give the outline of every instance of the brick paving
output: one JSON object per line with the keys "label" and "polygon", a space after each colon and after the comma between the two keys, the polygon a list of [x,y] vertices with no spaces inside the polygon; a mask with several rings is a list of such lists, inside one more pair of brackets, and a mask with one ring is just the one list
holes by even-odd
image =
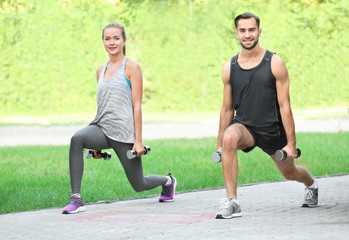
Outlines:
{"label": "brick paving", "polygon": [[70,238],[89,239],[230,239],[329,239],[349,239],[349,175],[318,178],[319,192],[319,206],[315,208],[300,208],[304,192],[302,184],[290,181],[242,186],[238,187],[238,196],[241,204],[243,217],[224,220],[214,218],[220,206],[219,202],[225,195],[225,189],[208,190],[178,194],[174,202],[170,203],[158,203],[158,197],[108,203],[87,205],[85,212],[68,215],[61,214],[61,208],[46,209],[42,210],[0,215],[0,239],[66,239]]}

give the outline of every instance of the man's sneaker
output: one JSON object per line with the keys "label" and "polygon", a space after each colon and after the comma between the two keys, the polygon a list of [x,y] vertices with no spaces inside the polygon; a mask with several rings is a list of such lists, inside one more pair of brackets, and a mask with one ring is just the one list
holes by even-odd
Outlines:
{"label": "man's sneaker", "polygon": [[227,199],[224,199],[223,203],[220,209],[216,215],[216,219],[228,219],[236,217],[240,217],[242,216],[241,209],[240,205],[231,198]]}
{"label": "man's sneaker", "polygon": [[316,187],[312,188],[305,188],[305,192],[304,199],[302,207],[317,207],[318,201],[318,188]]}
{"label": "man's sneaker", "polygon": [[85,207],[83,201],[81,197],[76,195],[72,195],[70,201],[66,207],[64,208],[63,209],[62,214],[69,214],[81,212],[85,211]]}
{"label": "man's sneaker", "polygon": [[171,173],[168,174],[168,175],[171,179],[171,183],[167,185],[163,185],[162,188],[161,196],[159,198],[159,202],[169,202],[174,201],[175,191],[176,186],[177,182],[176,178],[171,175]]}

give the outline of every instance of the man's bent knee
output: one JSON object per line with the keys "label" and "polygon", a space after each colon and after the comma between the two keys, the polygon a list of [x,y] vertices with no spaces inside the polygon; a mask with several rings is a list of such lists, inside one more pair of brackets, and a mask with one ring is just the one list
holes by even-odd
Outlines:
{"label": "man's bent knee", "polygon": [[231,132],[226,132],[223,137],[223,149],[228,150],[237,150],[238,142],[238,137],[235,133]]}
{"label": "man's bent knee", "polygon": [[223,136],[223,149],[228,150],[236,150],[243,149],[254,146],[254,138],[244,125],[240,124],[233,124],[226,130]]}

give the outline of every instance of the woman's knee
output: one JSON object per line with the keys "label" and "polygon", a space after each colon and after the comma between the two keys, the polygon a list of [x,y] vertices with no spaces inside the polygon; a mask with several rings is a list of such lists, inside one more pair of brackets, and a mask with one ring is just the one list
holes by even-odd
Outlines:
{"label": "woman's knee", "polygon": [[78,143],[82,143],[84,138],[82,134],[79,133],[81,132],[76,132],[71,138],[71,145],[74,145]]}
{"label": "woman's knee", "polygon": [[133,189],[137,192],[143,192],[145,189],[145,185],[143,184],[132,184]]}

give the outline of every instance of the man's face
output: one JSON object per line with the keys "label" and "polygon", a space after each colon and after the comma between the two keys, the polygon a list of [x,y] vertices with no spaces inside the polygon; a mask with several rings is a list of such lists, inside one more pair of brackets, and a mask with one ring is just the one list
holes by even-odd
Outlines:
{"label": "man's face", "polygon": [[237,30],[236,31],[236,35],[238,38],[241,45],[244,49],[249,50],[253,49],[258,43],[258,40],[261,33],[261,29],[258,29],[257,23],[255,19],[253,18],[249,18],[247,19],[240,19],[238,22]]}

